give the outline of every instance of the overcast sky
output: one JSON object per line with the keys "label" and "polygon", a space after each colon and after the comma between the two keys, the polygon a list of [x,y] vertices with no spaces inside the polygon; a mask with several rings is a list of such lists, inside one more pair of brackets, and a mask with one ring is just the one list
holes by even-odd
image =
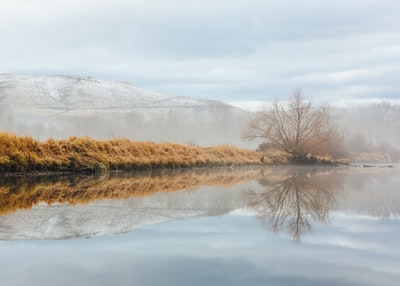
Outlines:
{"label": "overcast sky", "polygon": [[301,88],[306,97],[316,100],[326,100],[336,105],[350,104],[355,101],[370,102],[376,100],[400,100],[400,0],[301,0],[297,1],[285,0],[274,1],[248,0],[65,0],[0,0],[0,73],[68,74],[131,82],[135,85],[164,93],[233,102],[260,102],[272,99],[285,99],[297,88]]}

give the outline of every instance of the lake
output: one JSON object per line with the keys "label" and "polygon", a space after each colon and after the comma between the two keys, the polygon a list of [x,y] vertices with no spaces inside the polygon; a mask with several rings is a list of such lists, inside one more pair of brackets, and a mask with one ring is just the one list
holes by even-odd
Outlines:
{"label": "lake", "polygon": [[0,177],[0,261],[1,285],[253,285],[400,285],[400,166],[396,165],[392,168],[382,167],[265,167],[225,168],[127,173],[112,173],[94,177],[82,175],[76,176]]}

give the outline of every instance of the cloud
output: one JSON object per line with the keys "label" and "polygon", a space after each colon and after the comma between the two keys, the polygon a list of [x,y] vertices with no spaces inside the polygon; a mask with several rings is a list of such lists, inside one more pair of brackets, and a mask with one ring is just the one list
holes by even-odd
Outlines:
{"label": "cloud", "polygon": [[[267,99],[288,97],[293,89],[302,88],[308,97],[317,98],[324,94],[330,94],[329,101],[338,95],[334,91],[341,90],[343,98],[386,97],[398,97],[399,81],[397,63],[400,59],[400,22],[397,12],[400,8],[399,1],[324,1],[309,0],[299,1],[258,1],[254,0],[220,1],[177,0],[167,1],[154,0],[148,1],[103,0],[99,1],[48,1],[8,0],[0,3],[0,32],[3,38],[0,50],[0,72],[15,72],[28,73],[35,72],[86,75],[118,80],[125,80],[144,87],[166,93],[232,101],[251,100],[258,101]],[[347,91],[366,84],[372,85],[371,95]],[[358,71],[357,77],[349,74]],[[378,77],[371,79],[378,70]],[[391,91],[381,93],[382,89]]]}

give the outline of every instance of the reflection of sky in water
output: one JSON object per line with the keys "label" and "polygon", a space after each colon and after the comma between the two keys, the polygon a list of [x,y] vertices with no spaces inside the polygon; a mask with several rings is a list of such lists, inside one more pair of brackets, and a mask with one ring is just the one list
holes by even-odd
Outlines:
{"label": "reflection of sky in water", "polygon": [[1,258],[0,263],[2,285],[267,285],[340,285],[397,285],[400,278],[400,220],[394,219],[385,221],[367,216],[362,216],[348,212],[331,212],[329,225],[315,223],[312,234],[305,234],[300,242],[294,242],[289,234],[270,234],[254,217],[240,212],[233,212],[226,216],[189,219],[153,225],[126,234],[79,240],[61,241],[0,241]]}
{"label": "reflection of sky in water", "polygon": [[[320,168],[314,176],[300,170],[290,173],[283,170],[264,171],[259,181],[226,187],[202,187],[185,192],[159,193],[149,196],[112,201],[103,200],[85,205],[68,206],[55,204],[51,208],[41,204],[29,211],[17,211],[0,218],[0,230],[3,237],[12,239],[21,233],[24,239],[29,238],[29,232],[34,233],[52,229],[63,238],[64,233],[76,238],[81,231],[86,231],[83,236],[117,232],[136,229],[129,233],[74,240],[0,241],[0,285],[238,285],[397,285],[400,280],[400,221],[399,217],[400,201],[398,189],[400,183],[399,168],[391,169],[379,169],[351,168],[349,174],[343,169],[338,169],[333,172]],[[297,215],[310,223],[310,227],[302,232],[299,242],[287,226]],[[271,222],[276,222],[279,227],[271,228]],[[225,213],[229,215],[206,217]],[[48,224],[54,219],[58,224]],[[272,216],[280,219],[267,220]],[[281,204],[276,203],[283,197]],[[162,223],[156,222],[174,220]]]}

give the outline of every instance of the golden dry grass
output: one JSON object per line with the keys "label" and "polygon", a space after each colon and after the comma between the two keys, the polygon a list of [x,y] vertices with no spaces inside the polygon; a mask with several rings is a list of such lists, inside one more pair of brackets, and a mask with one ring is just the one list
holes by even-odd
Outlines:
{"label": "golden dry grass", "polygon": [[21,137],[7,133],[0,133],[0,172],[39,172],[43,171],[72,172],[92,169],[99,165],[111,170],[130,170],[164,168],[198,167],[260,164],[260,152],[236,148],[228,145],[205,148],[168,143],[138,142],[125,139],[103,140],[96,140],[86,137],[81,138],[73,137],[63,140],[56,140],[50,139],[44,142],[37,141],[29,137]]}
{"label": "golden dry grass", "polygon": [[391,156],[388,154],[381,153],[375,152],[368,152],[370,153],[364,152],[360,152],[362,153],[353,153],[350,155],[352,159],[352,161],[356,162],[375,163],[384,163],[391,162]]}

